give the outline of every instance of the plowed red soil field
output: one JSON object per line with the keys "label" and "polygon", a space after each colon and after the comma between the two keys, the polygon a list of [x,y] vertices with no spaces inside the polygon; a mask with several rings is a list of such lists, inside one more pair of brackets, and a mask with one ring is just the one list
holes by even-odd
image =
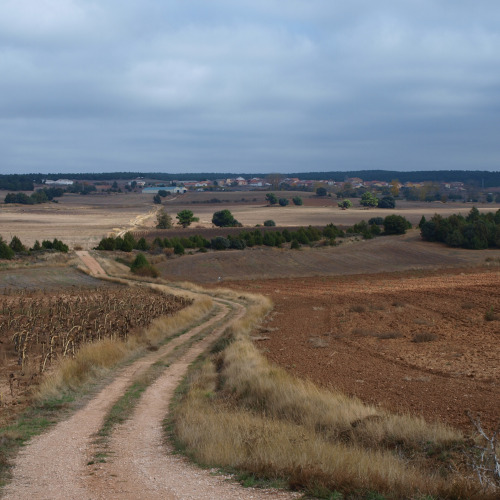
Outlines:
{"label": "plowed red soil field", "polygon": [[396,411],[422,415],[428,420],[440,420],[470,431],[470,426],[465,409],[480,413],[482,422],[490,429],[500,418],[500,273],[498,268],[476,270],[456,271],[412,272],[370,275],[261,280],[235,283],[231,287],[257,291],[273,298],[275,310],[261,330],[258,345],[269,359],[295,374],[360,398],[364,401]]}

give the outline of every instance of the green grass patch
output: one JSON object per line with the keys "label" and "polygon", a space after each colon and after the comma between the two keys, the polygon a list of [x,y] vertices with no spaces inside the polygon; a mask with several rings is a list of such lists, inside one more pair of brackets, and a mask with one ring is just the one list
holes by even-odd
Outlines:
{"label": "green grass patch", "polygon": [[30,407],[20,414],[15,422],[0,429],[0,488],[4,486],[10,477],[10,473],[12,465],[12,461],[19,449],[27,443],[32,438],[44,432],[61,419],[61,415],[67,415],[75,399],[75,395],[65,394],[58,398],[52,398],[37,405]]}

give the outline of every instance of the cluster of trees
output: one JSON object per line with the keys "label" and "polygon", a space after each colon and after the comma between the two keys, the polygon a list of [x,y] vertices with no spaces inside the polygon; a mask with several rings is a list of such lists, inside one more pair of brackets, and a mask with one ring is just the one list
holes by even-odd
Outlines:
{"label": "cluster of trees", "polygon": [[145,251],[151,250],[153,252],[164,249],[172,249],[172,253],[180,255],[184,254],[186,249],[197,249],[203,251],[210,249],[216,250],[235,249],[242,250],[247,247],[260,246],[276,246],[280,247],[285,243],[292,243],[292,248],[298,248],[303,244],[309,244],[326,238],[332,245],[337,237],[342,237],[346,234],[332,223],[321,229],[315,228],[311,226],[294,231],[286,229],[282,231],[263,231],[258,229],[251,231],[242,231],[236,235],[230,235],[226,237],[218,236],[209,240],[200,235],[194,235],[187,237],[155,238],[151,244],[147,243],[145,239],[141,237],[137,242],[131,233],[126,233],[123,238],[119,237],[108,237],[102,239],[96,249],[101,250],[120,250],[129,252],[135,249]]}
{"label": "cluster of trees", "polygon": [[12,175],[0,175],[0,189],[10,191],[34,191],[33,175],[26,175],[14,174]]}
{"label": "cluster of trees", "polygon": [[66,253],[69,251],[68,246],[56,238],[52,241],[48,240],[43,240],[41,244],[37,239],[32,248],[27,248],[16,235],[12,238],[10,243],[7,243],[0,235],[0,259],[5,259],[10,260],[17,255],[29,255],[35,252],[41,252],[51,250]]}
{"label": "cluster of trees", "polygon": [[[266,196],[266,201],[271,205],[275,205],[279,204],[281,206],[285,206],[289,205],[289,199],[281,197],[282,198],[278,198],[275,193],[267,193]],[[292,201],[294,205],[299,206],[303,205],[303,201],[301,197],[300,196],[296,196],[292,198]]]}
{"label": "cluster of trees", "polygon": [[367,207],[375,207],[387,209],[391,209],[395,208],[396,204],[395,198],[392,196],[385,196],[378,198],[374,193],[367,191],[361,196],[360,205]]}
{"label": "cluster of trees", "polygon": [[423,216],[420,222],[421,235],[424,240],[443,242],[449,246],[466,248],[471,249],[485,249],[491,247],[500,247],[500,209],[495,213],[491,212],[482,214],[474,206],[466,217],[455,214],[445,218],[440,215],[436,214],[427,222]]}
{"label": "cluster of trees", "polygon": [[247,247],[262,246],[275,246],[280,247],[286,243],[291,243],[293,248],[298,248],[303,244],[310,244],[318,241],[322,239],[326,239],[333,244],[336,237],[342,237],[346,234],[331,223],[323,229],[319,229],[311,226],[294,231],[286,229],[282,231],[264,231],[257,229],[250,231],[242,230],[238,235],[218,236],[209,240],[199,235],[194,235],[189,237],[155,238],[152,245],[151,249],[160,248],[172,248],[174,253],[180,255],[184,254],[185,249],[198,249],[202,251],[207,251],[208,249],[217,250],[235,249],[242,250]]}
{"label": "cluster of trees", "polygon": [[[376,207],[380,208],[389,209],[395,208],[396,204],[396,199],[392,196],[383,196],[382,198],[378,198],[374,193],[367,191],[361,196],[360,205],[367,207]],[[352,202],[348,199],[343,199],[337,203],[339,207],[344,210],[352,207]]]}
{"label": "cluster of trees", "polygon": [[61,188],[44,188],[34,192],[29,196],[22,192],[16,193],[8,193],[5,198],[4,203],[9,204],[13,203],[30,205],[35,204],[45,203],[51,201],[55,198],[63,196],[65,190]]}
{"label": "cluster of trees", "polygon": [[139,250],[144,251],[149,250],[150,246],[142,236],[138,241],[135,238],[131,232],[126,232],[123,237],[119,236],[115,237],[113,236],[102,238],[98,245],[95,249],[100,250],[112,251],[116,250],[120,250],[126,252],[130,252],[133,250]]}
{"label": "cluster of trees", "polygon": [[[405,234],[407,230],[412,228],[411,224],[405,217],[398,215],[390,215],[385,218],[379,217],[370,218],[368,222],[363,220],[345,231],[350,234],[361,234],[364,239],[370,239],[381,234],[386,235],[390,235]],[[381,228],[382,225],[383,231]]]}
{"label": "cluster of trees", "polygon": [[[176,217],[179,225],[185,228],[192,224],[191,223],[199,221],[199,218],[194,216],[193,211],[186,209],[177,213]],[[157,220],[156,229],[169,229],[173,227],[173,223],[172,218],[163,208],[158,212],[157,216]]]}

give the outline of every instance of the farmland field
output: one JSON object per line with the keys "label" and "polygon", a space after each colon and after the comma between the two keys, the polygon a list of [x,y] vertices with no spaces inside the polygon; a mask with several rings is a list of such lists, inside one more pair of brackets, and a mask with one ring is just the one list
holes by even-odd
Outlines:
{"label": "farmland field", "polygon": [[[263,355],[292,374],[358,398],[367,403],[395,412],[423,416],[426,420],[445,422],[468,432],[472,429],[464,410],[479,414],[486,429],[492,431],[500,413],[500,342],[500,249],[466,250],[422,241],[417,228],[404,235],[379,237],[366,241],[355,235],[337,239],[337,246],[304,245],[298,250],[260,246],[238,250],[198,252],[186,248],[187,256],[159,250],[147,257],[158,268],[161,281],[191,281],[211,287],[221,286],[272,297],[275,309],[251,336]],[[81,344],[105,337],[125,339],[135,329],[143,329],[149,320],[184,306],[174,298],[167,304],[154,292],[103,282],[76,270],[78,252],[65,255],[48,252],[0,262],[0,390],[3,424],[29,403],[31,389],[51,367],[51,362],[73,356]],[[154,230],[157,205],[152,205],[151,195],[128,194],[63,197],[59,203],[34,206],[0,206],[0,234],[7,240],[15,234],[26,244],[55,236],[71,246],[92,249],[103,236],[132,230],[138,237],[203,235],[206,239],[242,230],[212,227],[212,213],[227,207],[248,228],[272,218],[278,225],[271,230],[311,225],[321,226],[331,222],[344,227],[364,219],[398,212],[416,224],[422,215],[468,213],[471,205],[399,203],[396,210],[337,209],[335,198],[320,199],[304,193],[304,207],[268,207],[260,193],[220,193],[227,201],[210,201],[211,193],[190,193],[185,196],[172,197],[162,203],[173,217],[181,209],[191,209],[201,220],[188,229]],[[106,269],[127,273],[126,261],[131,262],[137,252],[93,252]],[[495,205],[478,207],[485,212],[498,209]]]}
{"label": "farmland field", "polygon": [[[500,259],[500,250],[470,250],[450,248],[438,243],[430,243],[422,241],[417,230],[413,230],[406,235],[376,238],[372,240],[362,240],[350,239],[333,248],[329,246],[316,248],[302,247],[299,251],[276,248],[256,247],[242,251],[233,250],[209,253],[202,253],[166,260],[157,264],[164,278],[171,280],[186,280],[201,283],[209,283],[218,281],[219,277],[225,282],[249,279],[282,278],[304,276],[344,275],[399,271],[415,269],[431,269],[474,266],[487,264],[486,258],[493,263]],[[225,234],[223,228],[220,234]]]}
{"label": "farmland field", "polygon": [[[57,202],[38,205],[0,205],[0,234],[7,240],[16,235],[26,244],[32,246],[35,240],[47,237],[60,239],[73,248],[77,246],[87,249],[93,248],[105,235],[122,233],[128,230],[141,230],[154,228],[156,221],[155,213],[160,206],[153,204],[152,194],[119,194],[82,195],[66,194]],[[351,225],[364,219],[396,213],[403,215],[416,224],[424,214],[428,219],[436,212],[445,216],[455,213],[467,213],[473,205],[460,203],[431,203],[399,202],[395,210],[372,209],[367,210],[359,205],[345,211],[338,208],[336,197],[317,198],[312,193],[290,192],[278,192],[279,196],[290,198],[299,195],[303,197],[304,206],[271,207],[266,205],[264,192],[224,192],[218,193],[190,192],[185,195],[164,198],[163,206],[175,221],[175,214],[184,209],[192,210],[200,220],[193,227],[205,228],[212,227],[211,221],[214,211],[229,209],[237,220],[245,226],[252,227],[272,218],[278,226],[305,226],[312,225],[323,226],[332,222],[337,225]],[[496,203],[478,207],[482,211],[491,211],[500,208]],[[222,202],[205,203],[216,197]],[[8,193],[0,190],[0,201]]]}
{"label": "farmland field", "polygon": [[136,289],[98,280],[69,267],[46,267],[21,268],[0,271],[0,386],[0,404],[2,411],[0,423],[23,407],[29,399],[31,390],[39,381],[42,374],[48,371],[62,359],[73,356],[82,345],[96,341],[110,338],[124,340],[138,329],[146,327],[157,317],[174,313],[186,305],[186,300],[141,289]]}
{"label": "farmland field", "polygon": [[466,408],[480,413],[486,426],[493,428],[500,414],[500,294],[500,272],[498,268],[378,274],[373,275],[261,280],[234,283],[231,287],[254,291],[271,297],[275,304],[275,310],[257,334],[257,344],[267,357],[298,376],[310,379],[321,385],[335,388],[368,402],[395,411],[423,415],[426,419],[443,421],[470,430],[470,424],[465,414]]}

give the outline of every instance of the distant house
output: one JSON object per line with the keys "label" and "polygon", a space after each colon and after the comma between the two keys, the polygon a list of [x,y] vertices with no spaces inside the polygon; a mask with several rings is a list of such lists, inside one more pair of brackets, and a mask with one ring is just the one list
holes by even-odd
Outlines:
{"label": "distant house", "polygon": [[252,187],[262,187],[264,186],[264,182],[263,179],[259,178],[252,178],[249,182],[248,180],[248,185]]}
{"label": "distant house", "polygon": [[45,180],[44,183],[45,185],[68,186],[75,184],[74,183],[74,181],[66,179],[59,179],[55,181],[53,180]]}
{"label": "distant house", "polygon": [[145,181],[135,180],[131,181],[130,181],[127,183],[130,187],[134,181],[135,182],[137,187],[144,187],[145,185]]}
{"label": "distant house", "polygon": [[207,187],[213,185],[213,182],[208,180],[204,180],[206,181],[187,181],[183,182],[183,184],[186,188],[190,189]]}
{"label": "distant house", "polygon": [[187,192],[186,188],[182,186],[177,186],[173,187],[151,187],[143,188],[142,191],[143,194],[158,194],[159,191],[162,190],[169,192],[171,194],[183,194]]}

